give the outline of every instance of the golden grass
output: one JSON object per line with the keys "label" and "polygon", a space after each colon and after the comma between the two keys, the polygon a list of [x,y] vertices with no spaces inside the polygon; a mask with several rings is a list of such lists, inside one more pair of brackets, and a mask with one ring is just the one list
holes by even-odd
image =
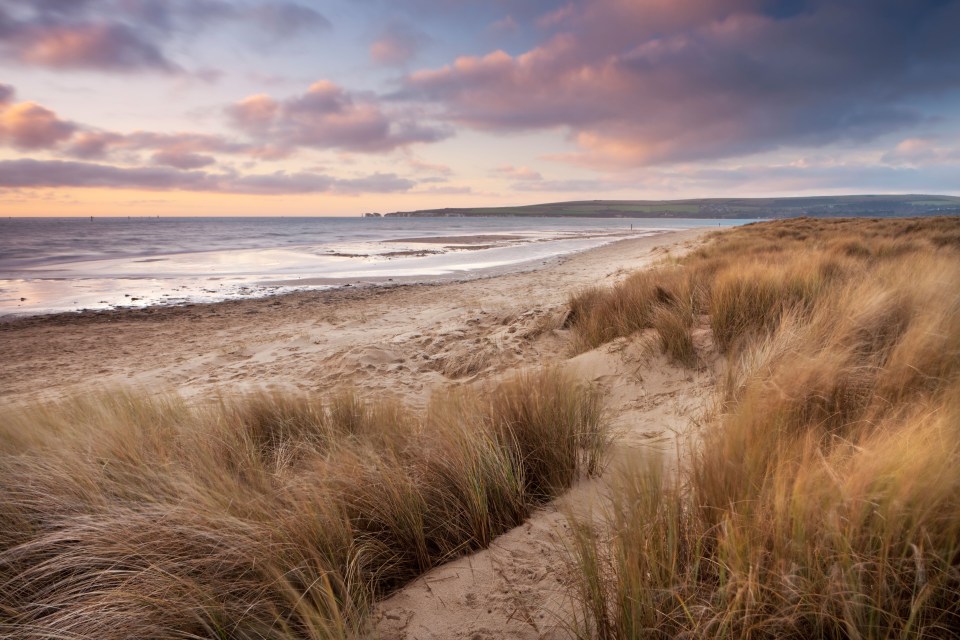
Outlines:
{"label": "golden grass", "polygon": [[300,396],[261,394],[192,407],[176,397],[153,398],[124,393],[3,411],[0,425],[0,638],[351,638],[363,634],[371,602],[439,563],[489,544],[493,537],[522,522],[533,508],[557,494],[579,474],[597,471],[605,442],[598,392],[554,371],[521,375],[489,389],[439,397],[423,416],[391,402],[368,402],[350,392],[321,400]]}
{"label": "golden grass", "polygon": [[664,473],[658,459],[644,460],[617,481],[609,521],[603,527],[579,521],[574,551],[583,578],[579,587],[583,636],[607,638],[668,637],[758,638],[952,638],[960,635],[960,256],[950,238],[960,230],[960,219],[921,220],[837,221],[794,220],[753,225],[721,235],[683,261],[681,267],[701,295],[695,304],[708,312],[716,343],[726,356],[726,374],[717,389],[722,409],[678,475]]}
{"label": "golden grass", "polygon": [[567,324],[574,329],[574,347],[577,352],[592,349],[615,338],[650,328],[656,329],[665,352],[684,364],[693,364],[694,356],[689,330],[693,323],[696,307],[691,280],[681,271],[667,267],[653,271],[636,272],[610,289],[594,287],[579,291],[570,297]]}

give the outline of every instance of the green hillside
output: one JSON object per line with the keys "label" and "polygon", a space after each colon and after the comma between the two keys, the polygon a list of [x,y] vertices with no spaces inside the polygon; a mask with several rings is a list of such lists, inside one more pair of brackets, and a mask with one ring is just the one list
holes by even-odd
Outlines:
{"label": "green hillside", "polygon": [[881,216],[960,215],[960,197],[910,194],[906,195],[877,195],[821,196],[790,198],[716,198],[654,201],[650,200],[606,200],[576,201],[505,207],[473,208],[450,208],[388,213],[385,216],[412,217],[568,216],[574,217],[671,218],[776,218],[802,216],[830,217]]}

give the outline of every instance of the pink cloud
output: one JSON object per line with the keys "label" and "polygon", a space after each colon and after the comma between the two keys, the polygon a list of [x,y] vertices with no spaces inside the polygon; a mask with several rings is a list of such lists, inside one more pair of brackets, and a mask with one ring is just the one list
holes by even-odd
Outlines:
{"label": "pink cloud", "polygon": [[[245,155],[262,160],[276,160],[288,157],[295,151],[295,147],[262,141],[238,141],[219,135],[185,132],[163,133],[144,131],[125,133],[87,128],[80,124],[63,120],[52,110],[31,101],[10,105],[14,92],[13,87],[0,84],[0,144],[26,150],[51,149],[58,148],[71,157],[83,159],[119,159],[129,163],[138,161],[140,152],[150,152],[149,160],[152,164],[184,168],[197,168],[213,164],[216,160],[211,154]],[[256,119],[251,117],[247,122],[254,127]],[[252,111],[248,103],[247,115]]]}
{"label": "pink cloud", "polygon": [[[400,96],[440,104],[448,120],[477,129],[500,132],[553,129],[565,131],[578,150],[556,158],[593,167],[620,168],[738,156],[790,146],[812,147],[841,142],[857,144],[915,125],[923,119],[924,100],[960,86],[960,43],[944,25],[960,18],[960,5],[910,6],[905,15],[885,6],[850,3],[812,3],[793,11],[758,0],[587,0],[562,7],[540,21],[552,31],[545,41],[518,56],[501,51],[457,58],[446,66],[409,73]],[[914,21],[919,27],[904,29],[904,20]]]}
{"label": "pink cloud", "polygon": [[268,130],[273,123],[280,109],[280,105],[268,95],[258,94],[247,97],[227,108],[227,113],[235,125],[246,131],[260,133]]}
{"label": "pink cloud", "polygon": [[14,38],[17,48],[17,57],[24,62],[56,68],[93,68],[115,70],[127,70],[153,68],[169,71],[177,71],[177,66],[170,62],[155,45],[145,40],[131,28],[122,24],[97,23],[89,24],[38,25],[25,28]]}
{"label": "pink cloud", "polygon": [[400,23],[390,23],[370,46],[370,56],[377,63],[387,65],[403,65],[415,57],[427,39],[424,34]]}
{"label": "pink cloud", "polygon": [[250,96],[227,108],[227,114],[236,127],[258,140],[278,147],[295,148],[300,146],[333,149],[356,152],[377,152],[388,151],[415,143],[437,141],[448,135],[444,130],[420,124],[413,119],[387,114],[374,96],[349,92],[331,82],[322,80],[312,84],[304,94],[280,101],[264,95]]}
{"label": "pink cloud", "polygon": [[516,167],[512,165],[503,165],[493,170],[493,174],[515,180],[528,181],[538,181],[543,179],[543,176],[538,172],[525,166]]}
{"label": "pink cloud", "polygon": [[52,148],[71,137],[78,128],[75,124],[59,119],[54,112],[33,102],[23,102],[5,107],[0,113],[0,142],[5,142],[19,149],[31,150]]}
{"label": "pink cloud", "polygon": [[165,133],[138,131],[126,134],[108,131],[88,130],[76,134],[66,151],[70,156],[86,159],[102,159],[126,152],[151,151],[151,163],[183,168],[196,168],[212,164],[215,160],[212,156],[203,154],[218,153],[254,156],[260,158],[275,157],[285,157],[286,154],[279,154],[260,145],[231,140],[218,135],[183,132]]}
{"label": "pink cloud", "polygon": [[454,174],[454,170],[449,166],[444,164],[432,163],[422,160],[408,153],[407,162],[413,170],[422,173],[432,174],[445,178]]}
{"label": "pink cloud", "polygon": [[885,164],[896,165],[927,166],[938,164],[960,163],[960,144],[956,141],[942,141],[928,137],[907,138],[900,142],[891,150],[885,153],[881,159]]}
{"label": "pink cloud", "polygon": [[575,14],[576,9],[572,2],[542,15],[537,21],[537,25],[542,28],[551,28],[559,26]]}

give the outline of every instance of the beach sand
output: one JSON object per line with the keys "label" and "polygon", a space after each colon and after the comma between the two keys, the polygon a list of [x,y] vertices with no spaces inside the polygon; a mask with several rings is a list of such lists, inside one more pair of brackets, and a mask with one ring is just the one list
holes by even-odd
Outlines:
{"label": "beach sand", "polygon": [[[535,270],[436,284],[357,285],[340,289],[211,304],[21,318],[0,323],[0,396],[6,402],[47,400],[100,389],[131,387],[153,392],[173,391],[197,400],[263,388],[323,392],[347,385],[370,397],[393,396],[414,407],[424,407],[432,390],[445,385],[485,383],[526,367],[557,365],[571,368],[582,379],[602,386],[608,395],[607,411],[617,433],[611,464],[644,447],[674,453],[694,421],[706,411],[713,369],[687,370],[669,364],[645,338],[621,339],[571,358],[569,332],[561,328],[567,295],[581,287],[611,284],[671,253],[679,254],[696,245],[707,230],[698,229],[624,240],[552,261]],[[573,609],[563,590],[570,581],[563,548],[566,537],[565,511],[600,509],[604,484],[602,479],[581,482],[569,494],[538,512],[524,525],[498,538],[490,548],[435,569],[381,603],[376,614],[379,635],[384,638],[567,638]],[[709,351],[709,331],[705,325],[694,332],[702,350]]]}

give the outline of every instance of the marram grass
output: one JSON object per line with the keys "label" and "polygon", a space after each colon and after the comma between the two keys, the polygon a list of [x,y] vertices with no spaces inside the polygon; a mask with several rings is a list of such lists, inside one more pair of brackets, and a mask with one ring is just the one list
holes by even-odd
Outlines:
{"label": "marram grass", "polygon": [[[581,636],[604,638],[954,638],[960,636],[960,266],[959,219],[792,221],[752,225],[719,235],[666,273],[666,284],[687,280],[699,313],[705,313],[727,370],[717,386],[720,415],[708,424],[679,473],[666,473],[657,458],[643,459],[617,477],[607,522],[575,522],[574,557],[582,578],[577,586]],[[643,277],[656,282],[656,270]]]}
{"label": "marram grass", "polygon": [[559,493],[580,474],[598,471],[606,440],[598,392],[552,370],[520,375],[488,389],[439,396],[424,416],[387,401],[368,401],[353,392],[322,399],[266,393],[190,406],[179,398],[117,393],[47,405],[4,409],[0,420],[0,638],[348,638],[366,634],[370,603],[435,565],[487,545],[497,535],[521,523],[533,508]]}

